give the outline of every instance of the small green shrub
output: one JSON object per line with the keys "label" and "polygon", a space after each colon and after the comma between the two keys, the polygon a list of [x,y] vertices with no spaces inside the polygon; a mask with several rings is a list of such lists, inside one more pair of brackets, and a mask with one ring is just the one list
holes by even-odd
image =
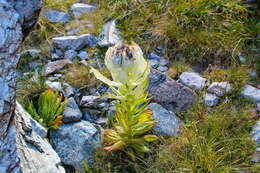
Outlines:
{"label": "small green shrub", "polygon": [[134,42],[131,46],[119,44],[109,49],[106,54],[105,62],[107,67],[111,74],[114,81],[111,81],[96,70],[92,68],[92,71],[97,78],[110,86],[113,92],[109,94],[111,98],[118,100],[116,104],[116,111],[112,127],[114,128],[104,130],[103,135],[104,143],[106,147],[104,149],[108,151],[113,151],[120,150],[126,152],[134,160],[136,155],[141,156],[146,152],[150,151],[147,145],[147,143],[157,140],[156,135],[146,135],[155,126],[156,122],[152,117],[152,111],[145,108],[149,102],[148,95],[146,91],[148,82],[149,66],[143,57],[142,51]]}
{"label": "small green shrub", "polygon": [[30,113],[32,117],[42,125],[48,129],[58,129],[62,122],[62,115],[61,115],[65,106],[67,102],[67,99],[63,100],[63,97],[59,94],[58,90],[55,94],[52,89],[48,89],[48,90],[42,93],[39,98],[37,106],[31,101],[30,100],[26,108],[28,112],[29,113]]}

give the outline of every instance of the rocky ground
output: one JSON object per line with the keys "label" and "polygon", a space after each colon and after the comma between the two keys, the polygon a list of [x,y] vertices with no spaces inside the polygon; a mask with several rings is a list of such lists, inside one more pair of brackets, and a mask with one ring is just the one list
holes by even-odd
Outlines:
{"label": "rocky ground", "polygon": [[[21,135],[25,135],[25,140],[20,143],[27,147],[27,151],[31,153],[32,158],[32,162],[40,162],[48,172],[55,172],[60,173],[65,171],[62,167],[56,165],[66,165],[80,171],[84,172],[84,167],[82,163],[86,162],[91,164],[93,162],[92,155],[95,150],[102,145],[100,131],[109,124],[109,119],[115,111],[115,107],[112,100],[107,97],[106,93],[110,89],[102,84],[87,89],[81,86],[73,86],[66,82],[63,77],[66,69],[77,62],[86,67],[93,66],[101,70],[105,68],[104,63],[98,52],[90,56],[88,50],[98,47],[105,48],[116,44],[122,42],[120,31],[116,29],[116,24],[114,19],[103,25],[102,32],[99,37],[87,33],[79,35],[76,33],[81,32],[76,28],[66,28],[67,33],[66,36],[57,36],[51,39],[50,56],[48,60],[40,61],[44,53],[33,47],[22,52],[21,57],[31,57],[31,61],[23,65],[22,69],[19,73],[19,78],[23,78],[32,75],[36,78],[40,75],[47,77],[45,83],[48,87],[60,92],[68,99],[68,103],[63,112],[63,123],[59,129],[54,131],[50,131],[48,135],[46,130],[29,116],[23,109],[21,105],[17,102],[17,116],[26,120],[26,124],[21,124]],[[169,76],[172,63],[167,59],[160,56],[160,48],[159,48],[146,55],[147,59],[150,63],[151,71],[149,78],[149,94],[152,98],[151,102],[148,107],[153,110],[153,117],[159,122],[154,129],[155,134],[169,136],[175,136],[181,133],[181,127],[184,122],[176,115],[190,109],[198,100],[211,109],[225,101],[225,98],[232,92],[233,88],[231,81],[224,81],[212,82],[204,76],[194,71],[185,71],[180,74],[177,79],[173,79]],[[95,6],[82,3],[77,3],[72,5],[70,9],[71,13],[66,13],[50,9],[46,9],[42,12],[48,21],[53,23],[60,22],[65,24],[71,20],[75,20],[79,22],[78,18],[83,15],[93,12],[96,8]],[[260,89],[248,84],[243,87],[240,96],[255,103],[255,113],[257,117],[260,110]],[[252,128],[252,140],[256,141],[257,145],[257,150],[252,160],[257,163],[260,159],[260,121]],[[241,63],[245,60],[241,56]]]}

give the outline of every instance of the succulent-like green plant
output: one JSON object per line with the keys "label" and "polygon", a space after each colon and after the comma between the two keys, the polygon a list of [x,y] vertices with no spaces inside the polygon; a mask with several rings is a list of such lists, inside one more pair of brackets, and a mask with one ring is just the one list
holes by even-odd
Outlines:
{"label": "succulent-like green plant", "polygon": [[42,125],[48,129],[57,129],[62,123],[62,118],[63,116],[61,115],[67,102],[67,98],[63,100],[63,97],[58,93],[60,92],[55,92],[51,89],[48,89],[48,90],[42,93],[39,98],[37,107],[36,109],[32,101],[29,101],[27,108],[28,113],[30,113],[32,117]]}
{"label": "succulent-like green plant", "polygon": [[147,62],[143,57],[142,51],[138,45],[133,42],[131,45],[119,44],[109,48],[106,54],[105,63],[112,76],[113,81],[110,80],[93,68],[91,70],[99,80],[101,80],[112,88],[113,92],[109,94],[111,98],[117,99],[116,106],[115,121],[112,123],[113,129],[108,129],[104,130],[103,135],[105,146],[105,150],[110,151],[121,150],[127,152],[134,159],[136,154],[137,154],[142,156],[144,152],[150,151],[147,145],[147,143],[157,140],[157,136],[146,134],[156,125],[156,121],[152,117],[152,111],[145,108],[149,102],[147,90],[148,80],[148,75],[150,70]]}

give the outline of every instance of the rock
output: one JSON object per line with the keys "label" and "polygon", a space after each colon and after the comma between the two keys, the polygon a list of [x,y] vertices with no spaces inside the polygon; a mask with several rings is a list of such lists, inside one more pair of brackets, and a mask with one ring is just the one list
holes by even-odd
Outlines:
{"label": "rock", "polygon": [[69,50],[73,50],[78,51],[88,46],[89,47],[93,47],[95,46],[97,42],[97,38],[94,36],[90,34],[82,34],[84,35],[76,36],[70,36],[56,37],[52,39],[53,47],[57,49],[59,49],[63,51]]}
{"label": "rock", "polygon": [[64,94],[64,95],[66,98],[73,97],[75,94],[75,89],[70,85],[66,83],[63,83],[63,86],[64,90],[63,88]]}
{"label": "rock", "polygon": [[111,20],[113,21],[110,21],[105,24],[104,24],[101,35],[100,37],[101,37],[99,42],[98,43],[101,47],[108,46],[112,46],[118,43],[122,43],[122,39],[121,38],[120,33],[116,27],[116,20]]}
{"label": "rock", "polygon": [[66,13],[55,10],[45,10],[43,13],[45,17],[46,18],[51,22],[56,23],[62,22],[60,23],[66,23],[70,20],[70,16]]}
{"label": "rock", "polygon": [[161,72],[165,72],[168,71],[168,67],[166,66],[160,66],[156,69]]}
{"label": "rock", "polygon": [[252,100],[254,102],[260,102],[260,89],[258,89],[250,85],[246,85],[242,91],[241,94],[244,98]]}
{"label": "rock", "polygon": [[34,58],[40,57],[41,55],[41,51],[36,49],[31,49],[23,51],[20,55],[21,57],[24,56],[29,55]]}
{"label": "rock", "polygon": [[199,75],[197,73],[191,72],[184,72],[180,75],[179,80],[179,82],[186,86],[191,88],[197,91],[198,91],[202,90],[205,86],[207,81],[207,79],[203,78]]}
{"label": "rock", "polygon": [[69,64],[73,64],[70,60],[66,59],[61,59],[63,60],[59,60],[51,62],[50,62],[46,65],[45,76],[47,76],[54,73],[59,71],[65,67],[65,66]]}
{"label": "rock", "polygon": [[74,29],[73,29],[67,32],[67,34],[68,36],[72,36],[77,34],[81,32],[83,32],[78,28]]}
{"label": "rock", "polygon": [[227,94],[231,92],[231,85],[227,82],[213,82],[209,87],[207,91],[210,93],[214,94],[220,97],[225,96],[223,95]]}
{"label": "rock", "polygon": [[259,120],[253,128],[252,129],[252,133],[251,131],[252,136],[252,140],[255,141],[257,146],[256,147],[256,151],[253,156],[252,161],[256,163],[260,161],[260,122]]}
{"label": "rock", "polygon": [[249,73],[249,76],[252,78],[256,78],[257,76],[257,72],[255,71],[253,71]]}
{"label": "rock", "polygon": [[80,103],[81,106],[87,108],[99,108],[100,104],[101,103],[106,101],[109,99],[99,96],[83,96]]}
{"label": "rock", "polygon": [[62,162],[66,165],[72,166],[73,167],[77,170],[84,172],[84,167],[83,163],[91,164],[93,161],[92,155],[95,149],[101,146],[101,142],[100,135],[97,129],[90,123],[86,121],[82,120],[82,121],[69,124],[63,124],[58,130],[52,131],[50,133],[50,141],[54,149],[58,154],[60,157]]}
{"label": "rock", "polygon": [[251,131],[252,135],[252,141],[253,139],[256,143],[258,148],[259,146],[260,148],[260,122],[259,120],[253,128],[252,129],[252,133]]}
{"label": "rock", "polygon": [[170,61],[167,59],[161,57],[154,53],[150,53],[152,54],[149,54],[147,58],[148,58],[149,62],[151,60],[153,60],[153,62],[157,62],[158,66],[160,65],[163,66],[169,66],[170,65]]}
{"label": "rock", "polygon": [[153,118],[155,118],[158,123],[154,129],[155,133],[159,135],[175,136],[179,132],[180,128],[181,121],[180,120],[174,113],[170,112],[162,107],[162,106],[156,103],[152,103],[147,106],[147,107],[153,111]]}
{"label": "rock", "polygon": [[55,91],[62,91],[62,87],[61,83],[56,81],[54,82],[52,82],[47,80],[46,82],[45,82],[47,86]]}
{"label": "rock", "polygon": [[152,97],[152,101],[157,103],[161,105],[168,110],[175,112],[183,112],[188,110],[193,104],[196,99],[196,95],[191,89],[186,87],[179,83],[169,78],[164,74],[161,73],[156,70],[152,69],[150,74],[149,77],[149,96]]}
{"label": "rock", "polygon": [[[25,144],[22,134],[23,130],[21,126],[23,122],[14,113],[16,105],[16,100],[15,98],[17,66],[20,57],[18,55],[22,42],[34,26],[38,19],[39,14],[41,10],[42,4],[42,0],[21,0],[17,1],[5,0],[0,0],[0,67],[0,138],[0,171],[6,173],[13,173],[24,172],[28,173],[37,172],[42,173],[46,171],[54,165],[51,163],[57,163],[59,162],[49,160],[50,164],[46,166],[46,159],[42,159],[41,163],[38,158],[42,158],[44,157],[37,152],[40,156],[35,156],[35,152],[30,152],[28,145]],[[45,171],[41,169],[44,164],[45,168]],[[54,156],[49,151],[50,157]],[[27,150],[23,148],[27,146]],[[64,170],[59,172],[65,172]]]}
{"label": "rock", "polygon": [[204,104],[205,104],[212,107],[213,106],[217,105],[219,101],[219,99],[215,94],[207,93],[206,93],[204,97]]}
{"label": "rock", "polygon": [[77,18],[79,18],[84,14],[94,11],[96,8],[95,6],[87,4],[81,3],[76,3],[72,5],[71,8],[73,15]]}
{"label": "rock", "polygon": [[241,63],[245,63],[246,61],[246,57],[245,59],[241,53],[238,54],[239,60]]}
{"label": "rock", "polygon": [[[4,143],[4,142],[0,140],[0,147],[1,151],[5,146],[9,151],[13,151],[10,153],[10,157],[14,157],[14,153],[19,156],[19,160],[16,160],[17,164],[19,163],[21,169],[13,169],[8,166],[10,160],[6,157],[0,157],[0,173],[18,172],[22,171],[28,173],[44,173],[48,172],[57,173],[65,173],[64,168],[60,166],[61,162],[59,157],[52,147],[48,142],[47,138],[47,130],[34,120],[31,117],[23,108],[18,102],[16,106],[15,116],[16,122],[11,124],[10,129],[8,135],[15,136],[17,140],[16,141],[10,140],[8,145]],[[7,150],[1,154],[5,155]],[[7,139],[15,139],[10,137]]]}
{"label": "rock", "polygon": [[69,123],[73,122],[80,121],[83,115],[82,114],[78,106],[73,97],[70,97],[68,100],[68,102],[65,108],[64,107],[63,115],[63,119],[62,119],[64,123]]}
{"label": "rock", "polygon": [[78,55],[76,56],[80,57],[81,60],[85,60],[88,59],[88,53],[85,51],[80,51]]}
{"label": "rock", "polygon": [[65,52],[64,57],[66,59],[73,60],[76,56],[77,58],[78,53],[74,50],[69,50]]}

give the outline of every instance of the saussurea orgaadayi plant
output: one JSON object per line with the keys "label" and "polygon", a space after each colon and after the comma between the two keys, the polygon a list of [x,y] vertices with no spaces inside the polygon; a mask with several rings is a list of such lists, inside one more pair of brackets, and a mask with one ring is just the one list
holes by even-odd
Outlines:
{"label": "saussurea orgaadayi plant", "polygon": [[130,45],[120,43],[108,49],[105,58],[105,64],[112,76],[113,80],[108,79],[97,70],[93,68],[91,70],[98,79],[109,85],[113,92],[114,93],[109,93],[110,98],[118,100],[116,103],[116,111],[114,120],[112,123],[112,128],[103,131],[103,137],[105,148],[105,150],[110,151],[121,150],[126,152],[133,158],[135,158],[136,154],[141,155],[146,152],[151,151],[147,145],[150,142],[157,140],[157,135],[148,134],[148,132],[152,130],[156,123],[155,119],[152,118],[152,111],[146,108],[149,103],[148,92],[147,94],[148,81],[148,77],[150,70],[149,65],[143,56],[142,50],[135,42]]}

